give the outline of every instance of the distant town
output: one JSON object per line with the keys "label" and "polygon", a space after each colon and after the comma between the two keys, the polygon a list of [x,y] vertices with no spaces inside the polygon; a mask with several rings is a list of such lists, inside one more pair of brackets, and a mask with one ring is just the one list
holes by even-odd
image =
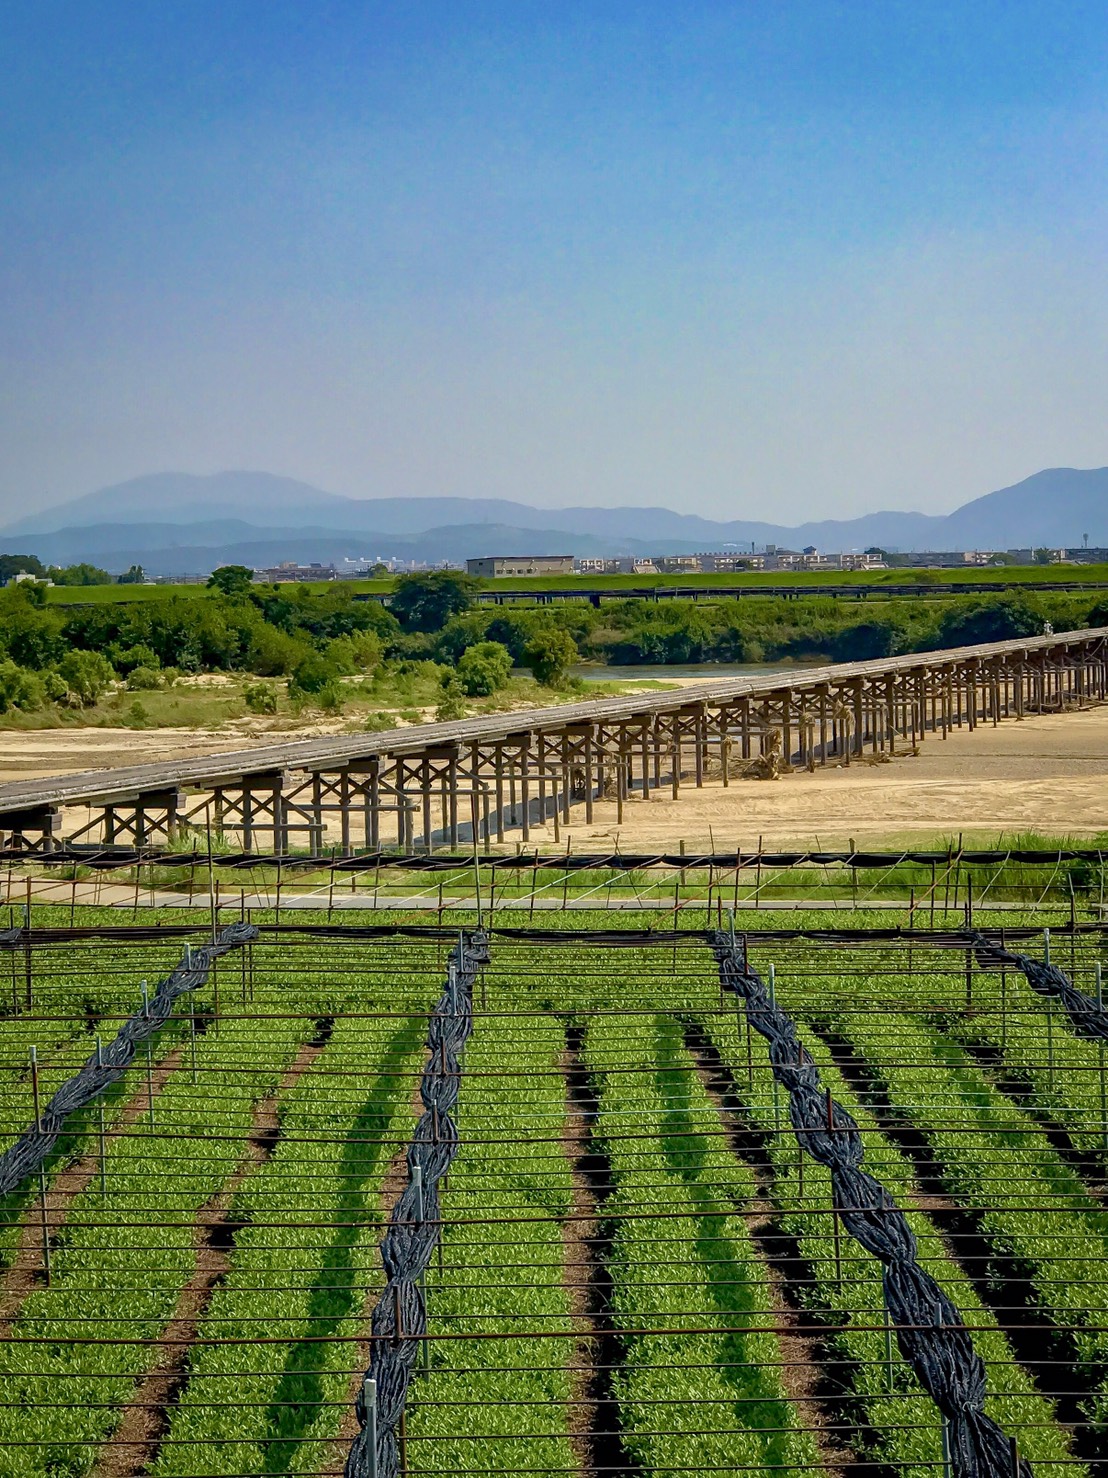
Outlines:
{"label": "distant town", "polygon": [[[254,583],[267,584],[371,579],[438,569],[458,570],[478,579],[579,576],[586,580],[604,576],[680,577],[704,574],[736,575],[765,572],[826,573],[895,570],[971,570],[984,567],[1086,565],[1108,563],[1108,547],[1084,545],[1076,548],[1029,547],[1006,550],[972,550],[903,552],[872,547],[862,551],[826,553],[811,545],[799,550],[772,545],[746,552],[729,550],[647,556],[593,557],[542,554],[488,555],[457,561],[426,561],[364,557],[328,563],[287,561],[252,569]],[[61,569],[47,566],[33,556],[4,555],[0,557],[0,584],[87,584],[110,583],[164,585],[205,583],[212,570],[149,575],[136,564],[123,574],[115,575],[88,563]]]}
{"label": "distant town", "polygon": [[[893,569],[969,569],[978,567],[1039,564],[1095,564],[1108,562],[1108,547],[1026,548],[1003,551],[931,551],[902,553],[874,548],[861,552],[825,553],[811,546],[798,551],[771,545],[751,552],[722,551],[642,557],[576,557],[572,555],[494,555],[466,559],[463,566],[467,574],[482,579],[565,576],[644,575],[741,574],[747,572],[842,572]],[[255,571],[255,579],[264,583],[352,579],[438,568],[463,569],[461,562],[442,561],[434,563],[387,559],[342,561],[336,564],[285,562]]]}

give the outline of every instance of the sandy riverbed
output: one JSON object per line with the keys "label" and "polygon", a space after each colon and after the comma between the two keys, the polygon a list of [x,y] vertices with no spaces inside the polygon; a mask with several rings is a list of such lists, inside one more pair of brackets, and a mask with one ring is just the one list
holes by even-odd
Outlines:
{"label": "sandy riverbed", "polygon": [[793,773],[773,782],[733,781],[726,789],[716,780],[698,790],[686,783],[677,802],[664,790],[645,803],[638,799],[625,803],[623,826],[617,826],[615,802],[597,803],[592,827],[575,818],[568,832],[576,849],[612,844],[616,836],[625,850],[674,849],[683,837],[689,849],[755,849],[761,837],[765,848],[803,845],[842,846],[853,838],[861,845],[919,842],[963,834],[967,844],[1023,831],[1087,836],[1108,829],[1108,707],[1084,711],[1013,721],[925,741],[919,756],[894,759],[891,763]]}
{"label": "sandy riverbed", "polygon": [[[840,846],[852,838],[862,844],[922,841],[962,833],[968,843],[1026,830],[1087,836],[1108,829],[1108,707],[1027,719],[926,740],[919,757],[790,774],[774,782],[708,782],[700,792],[687,781],[676,803],[664,789],[648,801],[628,800],[620,827],[614,802],[596,802],[593,825],[586,826],[582,807],[576,807],[568,836],[582,849],[611,845],[617,832],[624,849],[674,849],[683,837],[690,848],[733,847],[804,845]],[[214,730],[163,729],[142,731],[99,728],[0,732],[0,783],[80,770],[210,753],[342,729],[323,721],[297,731],[267,732],[264,724]],[[535,840],[553,841],[550,826],[535,829]]]}

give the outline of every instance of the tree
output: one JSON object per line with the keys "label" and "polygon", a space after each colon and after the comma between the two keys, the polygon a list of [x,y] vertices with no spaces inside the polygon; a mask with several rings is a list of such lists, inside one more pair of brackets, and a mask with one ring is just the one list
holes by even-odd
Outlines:
{"label": "tree", "polygon": [[504,686],[510,678],[512,667],[512,658],[506,647],[499,643],[486,641],[468,648],[459,660],[457,668],[458,679],[466,696],[489,696]]}
{"label": "tree", "polygon": [[389,601],[389,607],[406,631],[432,632],[440,630],[450,617],[469,610],[479,583],[458,571],[438,570],[422,573],[405,574],[398,578]]}
{"label": "tree", "polygon": [[551,627],[538,630],[531,636],[524,650],[524,661],[540,684],[553,688],[560,687],[565,681],[569,670],[579,657],[578,649],[571,635],[563,629]]}
{"label": "tree", "polygon": [[1039,565],[1048,565],[1051,561],[1051,549],[1044,547],[1038,547],[1033,552],[1033,558],[1035,563]]}
{"label": "tree", "polygon": [[0,558],[0,584],[5,584],[17,574],[24,573],[32,575],[38,578],[46,578],[47,572],[41,561],[34,555],[16,555],[2,554]]}
{"label": "tree", "polygon": [[985,644],[1037,635],[1042,629],[1042,613],[1031,606],[1025,597],[1017,595],[974,601],[947,610],[938,624],[937,645],[941,648]]}
{"label": "tree", "polygon": [[113,584],[113,578],[108,571],[86,562],[80,562],[64,567],[51,569],[50,576],[56,585],[69,586],[96,586]]}
{"label": "tree", "polygon": [[33,670],[43,670],[65,654],[67,643],[63,631],[64,621],[59,612],[51,608],[43,608],[44,587],[25,582],[13,589],[0,592],[0,655],[8,655],[20,666]]}
{"label": "tree", "polygon": [[58,664],[58,672],[66,683],[69,692],[84,706],[94,704],[115,678],[115,673],[109,662],[100,653],[76,650],[66,654]]}
{"label": "tree", "polygon": [[13,709],[32,709],[39,706],[45,699],[45,689],[41,678],[7,658],[0,660],[0,714]]}
{"label": "tree", "polygon": [[145,572],[142,566],[137,564],[132,564],[127,571],[118,576],[117,583],[121,585],[138,584],[143,584],[146,580]]}
{"label": "tree", "polygon": [[253,578],[253,571],[244,565],[228,565],[216,569],[210,576],[206,583],[207,588],[215,590],[226,596],[234,596],[249,593]]}
{"label": "tree", "polygon": [[465,695],[457,673],[452,669],[448,669],[440,679],[440,699],[436,708],[435,717],[438,722],[455,721],[464,718],[466,713]]}
{"label": "tree", "polygon": [[902,649],[904,633],[891,618],[858,622],[835,634],[832,644],[832,653],[836,662],[854,662],[874,660],[895,655]]}

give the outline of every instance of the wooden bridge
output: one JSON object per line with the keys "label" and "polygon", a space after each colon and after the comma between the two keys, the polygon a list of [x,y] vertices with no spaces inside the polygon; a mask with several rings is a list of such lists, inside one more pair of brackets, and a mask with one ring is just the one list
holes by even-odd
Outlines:
{"label": "wooden bridge", "polygon": [[572,806],[581,805],[589,822],[598,796],[615,799],[621,820],[625,800],[665,788],[676,798],[683,784],[719,776],[725,785],[759,756],[809,768],[921,743],[928,734],[945,738],[951,730],[1104,701],[1108,694],[1108,627],[756,678],[729,678],[682,689],[576,703],[386,732],[287,742],[220,754],[21,782],[0,787],[0,841],[34,850],[66,844],[159,846],[193,826],[237,841],[248,851],[379,849],[393,844],[403,852],[504,840],[508,830],[527,842],[535,825],[568,823]]}

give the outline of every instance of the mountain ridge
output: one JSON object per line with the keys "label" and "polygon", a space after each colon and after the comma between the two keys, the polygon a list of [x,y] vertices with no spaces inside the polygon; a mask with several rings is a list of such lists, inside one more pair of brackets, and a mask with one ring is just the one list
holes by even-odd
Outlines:
{"label": "mountain ridge", "polygon": [[770,544],[838,551],[878,545],[902,549],[1003,549],[1028,546],[1077,547],[1085,534],[1094,546],[1108,545],[1108,468],[1047,468],[1013,485],[983,495],[942,516],[886,509],[851,519],[814,520],[793,526],[746,519],[712,520],[662,507],[604,507],[581,505],[565,509],[544,509],[510,500],[451,497],[354,499],[276,474],[242,471],[211,474],[158,473],[103,488],[1,528],[0,539],[12,553],[33,553],[56,564],[96,558],[115,570],[136,562],[158,572],[191,573],[171,556],[209,563],[251,562],[242,551],[256,550],[255,562],[387,556],[418,560],[455,559],[497,553],[571,553],[584,556],[686,552]]}

